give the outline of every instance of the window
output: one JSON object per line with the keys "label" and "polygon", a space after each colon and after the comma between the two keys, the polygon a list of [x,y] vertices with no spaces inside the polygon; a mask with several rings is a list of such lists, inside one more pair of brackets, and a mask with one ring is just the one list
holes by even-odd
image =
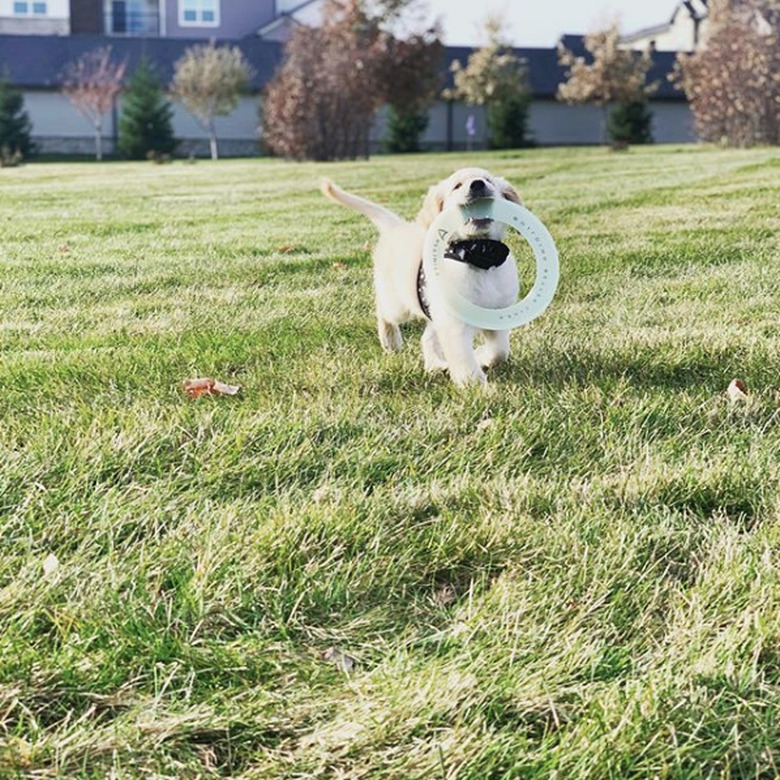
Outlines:
{"label": "window", "polygon": [[105,28],[107,33],[111,35],[157,35],[159,31],[159,11],[156,2],[148,2],[144,0],[107,0],[105,8]]}
{"label": "window", "polygon": [[183,26],[211,26],[215,27],[219,25],[219,4],[220,0],[179,0],[179,23]]}
{"label": "window", "polygon": [[15,15],[24,16],[28,16],[32,15],[37,16],[45,16],[47,13],[47,2],[40,0],[35,0],[34,2],[30,2],[27,0],[15,0],[13,4],[13,11]]}

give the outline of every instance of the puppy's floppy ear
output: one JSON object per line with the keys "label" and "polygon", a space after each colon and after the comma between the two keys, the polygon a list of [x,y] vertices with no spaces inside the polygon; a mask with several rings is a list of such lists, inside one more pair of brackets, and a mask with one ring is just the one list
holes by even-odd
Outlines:
{"label": "puppy's floppy ear", "polygon": [[519,205],[522,205],[522,201],[515,188],[504,179],[498,179],[497,183],[503,198]]}
{"label": "puppy's floppy ear", "polygon": [[417,223],[428,229],[441,212],[444,205],[444,196],[441,185],[437,184],[430,187],[428,192],[424,199],[422,207],[416,218]]}

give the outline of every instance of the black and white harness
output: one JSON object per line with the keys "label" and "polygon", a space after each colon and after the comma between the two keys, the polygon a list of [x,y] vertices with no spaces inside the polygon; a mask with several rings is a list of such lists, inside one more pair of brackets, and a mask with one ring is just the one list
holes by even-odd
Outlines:
{"label": "black and white harness", "polygon": [[[480,270],[488,270],[502,265],[509,255],[510,251],[506,245],[499,241],[487,239],[480,239],[455,242],[449,246],[445,253],[445,258],[465,263]],[[417,277],[417,292],[419,305],[427,319],[431,320],[428,300],[426,294],[426,277],[421,259]]]}

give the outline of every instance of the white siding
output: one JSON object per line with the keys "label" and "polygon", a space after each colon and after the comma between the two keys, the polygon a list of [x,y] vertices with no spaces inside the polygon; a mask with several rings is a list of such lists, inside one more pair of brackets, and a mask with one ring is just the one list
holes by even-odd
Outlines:
{"label": "white siding", "polygon": [[572,106],[552,100],[546,101],[534,101],[530,108],[529,127],[530,133],[535,142],[542,145],[563,145],[598,144],[603,142],[603,110],[596,106]]}
{"label": "white siding", "polygon": [[[77,112],[73,106],[62,94],[55,92],[31,91],[24,94],[25,106],[32,123],[34,136],[41,137],[77,138],[86,136],[92,138],[94,131],[90,122]],[[111,137],[113,130],[112,116],[109,114],[104,117],[103,131],[104,137]]]}
{"label": "white siding", "polygon": [[[551,100],[537,100],[531,104],[529,122],[530,137],[539,145],[576,145],[601,143],[603,136],[603,111],[596,106],[570,106]],[[25,94],[25,105],[33,125],[33,135],[47,151],[57,151],[57,144],[62,144],[62,151],[73,151],[81,147],[74,142],[83,141],[88,151],[93,135],[93,128],[60,93],[28,90]],[[474,115],[477,133],[471,142],[474,149],[485,148],[487,142],[485,109],[456,103],[449,109],[446,103],[440,102],[431,107],[429,127],[421,140],[423,148],[446,151],[449,142],[454,149],[466,149],[470,143],[465,124],[469,116]],[[216,119],[218,139],[225,142],[225,153],[254,154],[258,152],[259,101],[257,97],[245,96],[230,115]],[[653,135],[656,143],[682,143],[695,141],[693,120],[689,107],[684,101],[654,101],[649,104],[653,115]],[[180,153],[185,154],[194,148],[200,153],[206,149],[207,134],[198,121],[181,106],[174,103],[174,134],[182,142]],[[386,133],[386,111],[381,111],[374,125],[371,135],[373,151],[379,149]],[[114,136],[113,114],[104,117],[103,134],[108,143]],[[451,121],[452,138],[447,139]]]}
{"label": "white siding", "polygon": [[652,129],[654,141],[658,143],[691,143],[696,141],[694,118],[689,105],[684,101],[659,101],[650,104],[653,115],[653,122]]}
{"label": "white siding", "polygon": [[[240,99],[237,107],[230,115],[216,118],[216,128],[218,138],[228,140],[258,140],[259,115],[258,111],[259,99],[251,96],[245,96]],[[173,102],[174,112],[173,120],[174,136],[179,139],[207,139],[208,135],[196,118],[180,105]]]}

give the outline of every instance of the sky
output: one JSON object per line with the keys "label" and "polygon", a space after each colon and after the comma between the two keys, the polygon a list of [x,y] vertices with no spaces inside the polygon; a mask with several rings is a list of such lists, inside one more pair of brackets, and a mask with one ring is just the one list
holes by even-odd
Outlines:
{"label": "sky", "polygon": [[574,34],[587,32],[617,18],[623,32],[629,32],[668,21],[680,0],[575,0],[427,0],[432,14],[440,17],[443,23],[445,44],[454,45],[473,45],[483,43],[479,27],[488,12],[500,12],[507,22],[506,36],[514,45],[524,47],[553,47],[562,33]]}

